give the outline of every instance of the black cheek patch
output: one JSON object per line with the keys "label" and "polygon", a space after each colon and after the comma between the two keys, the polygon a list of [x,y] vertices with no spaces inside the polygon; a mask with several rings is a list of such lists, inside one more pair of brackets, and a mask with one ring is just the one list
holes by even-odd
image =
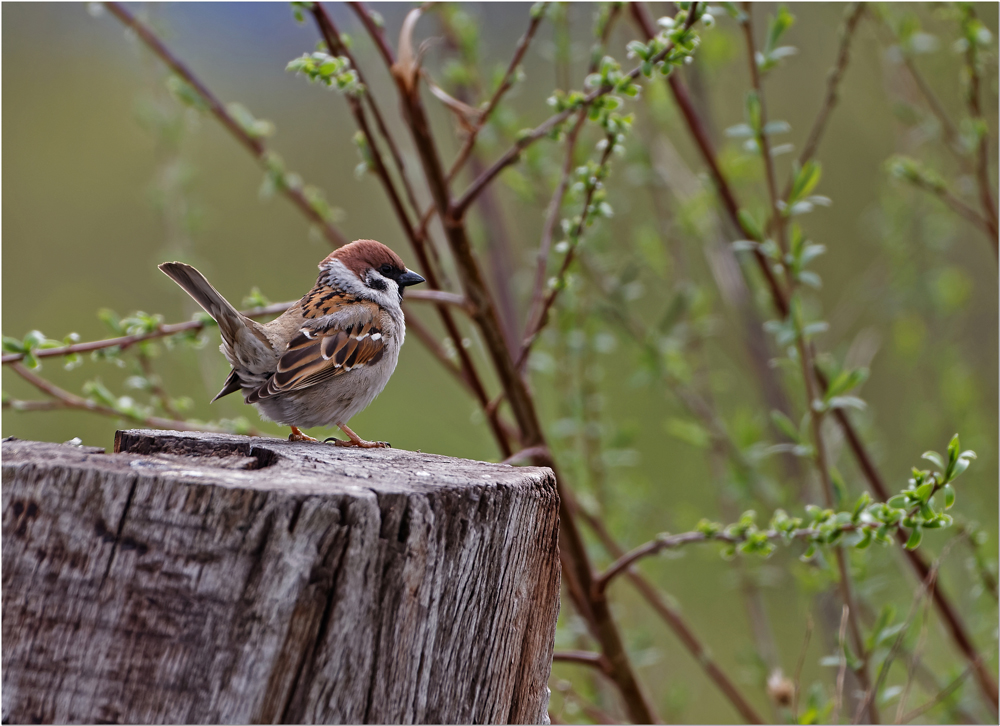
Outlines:
{"label": "black cheek patch", "polygon": [[386,282],[382,279],[374,276],[369,279],[368,283],[368,287],[382,291],[385,291],[387,288]]}

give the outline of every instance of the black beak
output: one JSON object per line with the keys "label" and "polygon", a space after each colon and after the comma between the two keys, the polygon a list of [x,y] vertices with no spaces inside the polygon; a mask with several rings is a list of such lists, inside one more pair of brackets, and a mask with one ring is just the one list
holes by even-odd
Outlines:
{"label": "black beak", "polygon": [[408,270],[407,270],[396,279],[397,284],[401,288],[425,282],[425,279],[420,275]]}

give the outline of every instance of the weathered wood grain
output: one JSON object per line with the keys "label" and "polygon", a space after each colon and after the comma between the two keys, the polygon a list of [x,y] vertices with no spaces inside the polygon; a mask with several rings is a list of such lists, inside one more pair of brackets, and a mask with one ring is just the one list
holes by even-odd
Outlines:
{"label": "weathered wood grain", "polygon": [[550,470],[512,467],[395,450],[360,451],[262,438],[152,431],[119,431],[114,455],[94,449],[8,439],[3,442],[2,704],[3,722],[246,723],[250,722],[365,723],[539,722],[546,720],[547,689],[559,595],[558,502]]}

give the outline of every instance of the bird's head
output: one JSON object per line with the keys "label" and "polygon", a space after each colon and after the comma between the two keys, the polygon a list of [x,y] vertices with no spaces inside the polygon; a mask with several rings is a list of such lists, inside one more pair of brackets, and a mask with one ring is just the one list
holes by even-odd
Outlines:
{"label": "bird's head", "polygon": [[336,280],[345,272],[351,275],[377,299],[383,295],[395,292],[401,302],[405,287],[425,282],[423,277],[407,269],[401,259],[388,246],[373,240],[357,240],[336,250],[319,264],[320,271],[328,271]]}

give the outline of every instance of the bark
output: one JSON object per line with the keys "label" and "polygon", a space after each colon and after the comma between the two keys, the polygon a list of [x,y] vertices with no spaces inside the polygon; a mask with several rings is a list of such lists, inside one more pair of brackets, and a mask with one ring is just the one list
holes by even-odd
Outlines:
{"label": "bark", "polygon": [[545,722],[559,590],[558,497],[550,469],[518,468],[397,450],[362,451],[273,439],[157,431],[124,431],[117,434],[115,451],[5,439],[3,443],[3,722],[176,723],[320,722],[365,723]]}

